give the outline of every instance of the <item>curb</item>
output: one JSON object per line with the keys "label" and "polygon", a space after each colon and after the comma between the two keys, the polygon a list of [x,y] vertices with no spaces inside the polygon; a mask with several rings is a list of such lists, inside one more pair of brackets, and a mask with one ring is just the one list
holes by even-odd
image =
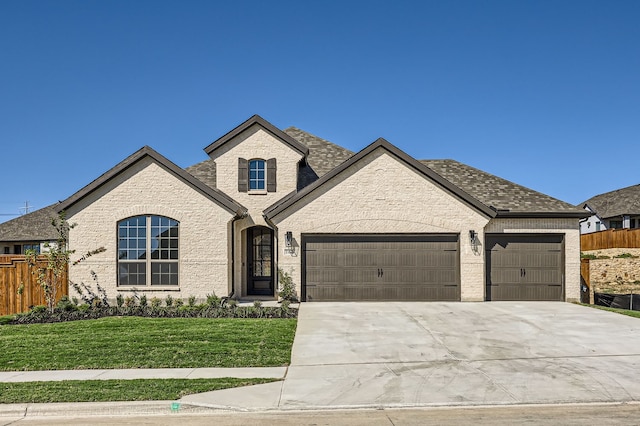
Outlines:
{"label": "curb", "polygon": [[16,418],[35,417],[59,417],[120,416],[153,415],[188,414],[209,413],[223,410],[213,410],[207,407],[187,405],[174,401],[122,401],[118,402],[90,402],[68,403],[44,403],[22,404],[0,404],[0,417],[12,417]]}
{"label": "curb", "polygon": [[49,403],[27,404],[0,404],[0,419],[15,421],[25,418],[50,417],[93,417],[110,416],[114,417],[141,416],[166,416],[182,414],[217,414],[225,413],[229,414],[265,413],[291,413],[345,411],[414,409],[439,410],[522,407],[552,407],[565,406],[569,407],[594,406],[612,407],[629,405],[640,407],[640,401],[583,402],[565,403],[523,404],[479,404],[475,405],[417,404],[402,404],[359,406],[297,407],[264,409],[241,409],[229,407],[201,406],[186,404],[174,401],[142,401],[136,402],[122,401],[116,402]]}

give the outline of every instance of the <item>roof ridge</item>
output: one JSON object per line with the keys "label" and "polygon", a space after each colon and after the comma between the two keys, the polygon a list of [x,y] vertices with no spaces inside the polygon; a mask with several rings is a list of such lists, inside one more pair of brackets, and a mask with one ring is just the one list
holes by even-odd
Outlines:
{"label": "roof ridge", "polygon": [[346,151],[348,151],[352,153],[356,153],[355,152],[351,150],[333,142],[318,136],[314,134],[302,129],[295,126],[290,126],[283,130],[286,134],[288,130],[289,131],[293,130],[304,133],[305,134],[321,141],[340,148]]}

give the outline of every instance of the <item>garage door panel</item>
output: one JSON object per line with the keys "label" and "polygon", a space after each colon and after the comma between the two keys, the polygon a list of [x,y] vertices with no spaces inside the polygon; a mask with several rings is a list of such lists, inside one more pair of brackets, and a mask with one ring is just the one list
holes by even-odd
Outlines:
{"label": "garage door panel", "polygon": [[346,285],[352,284],[367,283],[374,283],[377,278],[377,271],[373,268],[345,268],[341,271],[343,272],[342,282]]}
{"label": "garage door panel", "polygon": [[[460,299],[458,236],[451,234],[441,235],[382,236],[337,235],[305,237],[303,251],[305,270],[304,276],[305,294],[307,300],[443,300],[451,301]],[[329,268],[331,273],[317,272]]]}
{"label": "garage door panel", "polygon": [[523,278],[522,282],[525,284],[533,284],[556,285],[562,286],[562,274],[556,269],[535,269],[529,268]]}
{"label": "garage door panel", "polygon": [[513,300],[517,301],[534,300],[563,300],[563,273],[564,269],[563,246],[563,235],[511,235],[504,234],[500,235],[487,235],[486,240],[486,294],[487,300]]}

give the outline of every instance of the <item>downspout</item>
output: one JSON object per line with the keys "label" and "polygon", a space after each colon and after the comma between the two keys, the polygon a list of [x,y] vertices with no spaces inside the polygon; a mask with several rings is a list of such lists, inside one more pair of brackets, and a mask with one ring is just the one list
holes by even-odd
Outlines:
{"label": "downspout", "polygon": [[235,222],[240,219],[244,218],[246,215],[246,212],[240,215],[236,215],[233,219],[231,223],[231,269],[232,267],[231,274],[231,292],[228,297],[233,298],[235,294],[235,259],[236,255],[235,250]]}
{"label": "downspout", "polygon": [[[274,262],[276,267],[275,269],[277,273],[278,269],[278,265],[279,249],[277,244],[279,240],[278,235],[278,227],[263,213],[263,217],[265,222],[271,226],[274,232],[274,244],[277,249],[273,250],[274,256]],[[278,290],[278,284],[279,286],[278,280],[279,274],[275,273],[273,278],[274,280],[274,289],[275,295],[277,298]]]}

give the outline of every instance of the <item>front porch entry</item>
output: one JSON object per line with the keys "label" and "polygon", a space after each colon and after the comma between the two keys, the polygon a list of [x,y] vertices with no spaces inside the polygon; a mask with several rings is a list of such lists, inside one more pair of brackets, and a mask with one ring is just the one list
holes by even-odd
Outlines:
{"label": "front porch entry", "polygon": [[263,226],[255,226],[247,230],[247,295],[262,296],[274,296],[274,284],[273,267],[274,263],[273,252],[273,230]]}

